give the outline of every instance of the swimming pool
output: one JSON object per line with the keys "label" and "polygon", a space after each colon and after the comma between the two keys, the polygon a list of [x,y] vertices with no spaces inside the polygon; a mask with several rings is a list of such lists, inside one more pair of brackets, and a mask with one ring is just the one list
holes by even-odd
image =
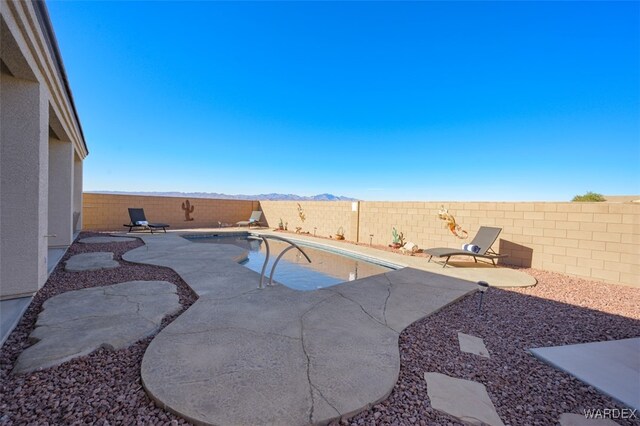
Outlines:
{"label": "swimming pool", "polygon": [[[312,262],[310,264],[299,251],[293,249],[284,254],[275,271],[274,281],[296,290],[306,291],[324,288],[366,277],[391,271],[395,268],[378,264],[362,259],[305,245],[296,241],[301,246]],[[195,243],[226,244],[233,244],[249,251],[248,259],[242,265],[260,274],[266,257],[266,251],[263,241],[250,239],[248,233],[231,235],[212,235],[208,236],[188,235],[183,237]],[[266,270],[268,275],[275,260],[280,253],[289,246],[287,243],[275,240],[269,240],[270,254],[269,263]]]}

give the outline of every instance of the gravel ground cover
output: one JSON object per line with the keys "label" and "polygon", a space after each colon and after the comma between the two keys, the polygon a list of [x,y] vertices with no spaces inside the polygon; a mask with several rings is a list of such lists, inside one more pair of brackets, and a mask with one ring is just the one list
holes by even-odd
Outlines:
{"label": "gravel ground cover", "polygon": [[[480,382],[485,385],[502,420],[508,425],[554,425],[562,412],[583,414],[583,409],[622,408],[609,398],[577,380],[537,360],[527,352],[528,348],[627,338],[640,336],[640,290],[601,283],[533,269],[523,269],[540,281],[536,287],[510,290],[491,289],[486,296],[482,313],[478,314],[478,298],[472,295],[408,327],[400,336],[401,367],[399,380],[386,400],[342,423],[355,425],[408,424],[431,425],[460,425],[453,417],[436,412],[430,407],[423,375],[429,371]],[[188,424],[184,420],[156,406],[147,396],[140,383],[140,364],[145,350],[152,338],[145,339],[124,350],[112,351],[103,349],[53,368],[25,375],[12,376],[11,370],[19,353],[30,344],[28,336],[45,300],[62,292],[135,280],[166,280],[177,285],[181,304],[185,309],[196,300],[196,296],[175,272],[167,268],[129,263],[121,259],[122,254],[143,244],[139,239],[135,242],[100,244],[73,244],[62,261],[75,254],[92,251],[111,251],[122,266],[112,270],[75,273],[64,272],[61,262],[28,309],[26,314],[0,351],[0,424],[99,424]],[[458,331],[482,337],[491,355],[490,359],[460,352],[457,337]],[[617,420],[622,425],[640,424],[630,421]],[[80,238],[101,234],[86,232]],[[166,326],[176,315],[163,321]]]}
{"label": "gravel ground cover", "polygon": [[[9,425],[110,424],[188,424],[184,420],[154,405],[141,386],[140,377],[140,365],[145,351],[152,337],[140,341],[126,349],[115,351],[100,349],[85,357],[75,359],[50,369],[22,375],[12,375],[11,371],[19,353],[30,344],[28,337],[45,300],[63,292],[85,288],[109,285],[132,280],[163,280],[171,282],[177,286],[180,302],[185,310],[198,298],[175,272],[168,268],[130,263],[121,259],[122,254],[144,244],[139,240],[132,242],[97,244],[74,243],[53,272],[44,287],[38,292],[24,316],[0,350],[0,424]],[[62,263],[74,254],[107,250],[114,253],[114,258],[122,265],[116,269],[73,273],[64,271]],[[102,234],[83,232],[78,239]],[[182,312],[163,320],[164,327]]]}
{"label": "gravel ground cover", "polygon": [[[485,297],[482,314],[478,313],[478,295],[471,295],[433,315],[410,325],[400,336],[401,369],[399,379],[390,396],[384,401],[342,423],[353,425],[396,424],[442,425],[461,424],[453,418],[435,411],[429,405],[424,372],[437,372],[460,378],[477,381],[485,385],[503,422],[508,425],[555,425],[560,415],[566,412],[584,414],[583,409],[624,408],[612,400],[574,378],[541,362],[526,351],[530,348],[640,337],[640,290],[581,279],[560,274],[530,269],[522,269],[538,279],[539,284],[534,287],[509,290],[491,289]],[[483,338],[491,357],[487,359],[459,351],[457,336],[458,331]],[[640,424],[638,420],[615,420],[622,425]]]}

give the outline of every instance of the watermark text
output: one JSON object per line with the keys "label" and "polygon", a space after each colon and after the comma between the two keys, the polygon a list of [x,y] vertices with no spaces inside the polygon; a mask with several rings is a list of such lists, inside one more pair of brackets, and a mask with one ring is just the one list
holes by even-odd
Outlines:
{"label": "watermark text", "polygon": [[621,409],[615,408],[606,408],[604,409],[587,409],[583,410],[585,418],[590,419],[638,419],[637,409],[629,409],[625,408]]}

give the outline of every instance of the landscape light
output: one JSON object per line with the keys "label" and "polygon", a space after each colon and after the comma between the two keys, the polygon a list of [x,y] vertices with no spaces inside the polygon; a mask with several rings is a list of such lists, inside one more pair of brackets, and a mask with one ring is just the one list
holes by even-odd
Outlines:
{"label": "landscape light", "polygon": [[480,294],[479,309],[481,312],[484,293],[488,291],[489,285],[487,282],[483,281],[478,281],[477,284],[477,290]]}

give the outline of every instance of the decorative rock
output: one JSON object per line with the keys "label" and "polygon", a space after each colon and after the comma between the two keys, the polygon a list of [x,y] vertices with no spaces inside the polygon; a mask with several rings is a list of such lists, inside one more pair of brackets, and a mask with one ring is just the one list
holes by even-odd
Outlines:
{"label": "decorative rock", "polygon": [[136,241],[136,238],[127,237],[101,236],[96,237],[89,237],[79,240],[80,243],[89,244],[97,244],[112,243],[129,242]]}
{"label": "decorative rock", "polygon": [[415,243],[411,242],[406,242],[403,247],[400,248],[400,252],[404,254],[410,253],[412,255],[420,251],[418,247]]}
{"label": "decorative rock", "polygon": [[487,358],[491,358],[484,343],[483,339],[475,336],[462,333],[458,332],[458,338],[461,352],[465,352],[470,353]]}
{"label": "decorative rock", "polygon": [[103,269],[112,269],[118,267],[119,263],[113,259],[113,253],[109,252],[94,252],[90,253],[83,253],[72,256],[65,263],[65,271],[72,272],[93,271]]}
{"label": "decorative rock", "polygon": [[572,413],[565,413],[560,416],[559,421],[560,426],[619,426],[619,424],[609,419],[588,419],[583,415]]}
{"label": "decorative rock", "polygon": [[427,394],[434,409],[450,415],[464,422],[475,425],[505,426],[499,417],[484,385],[472,381],[454,378],[438,373],[425,373],[424,377],[427,382]]}
{"label": "decorative rock", "polygon": [[45,302],[30,338],[39,342],[22,351],[16,363],[13,373],[22,373],[57,365],[71,359],[88,354],[101,347],[105,347],[116,350],[127,347],[139,340],[156,332],[159,328],[164,317],[179,311],[181,307],[175,285],[166,281],[131,281],[114,285],[67,292],[51,298]]}

